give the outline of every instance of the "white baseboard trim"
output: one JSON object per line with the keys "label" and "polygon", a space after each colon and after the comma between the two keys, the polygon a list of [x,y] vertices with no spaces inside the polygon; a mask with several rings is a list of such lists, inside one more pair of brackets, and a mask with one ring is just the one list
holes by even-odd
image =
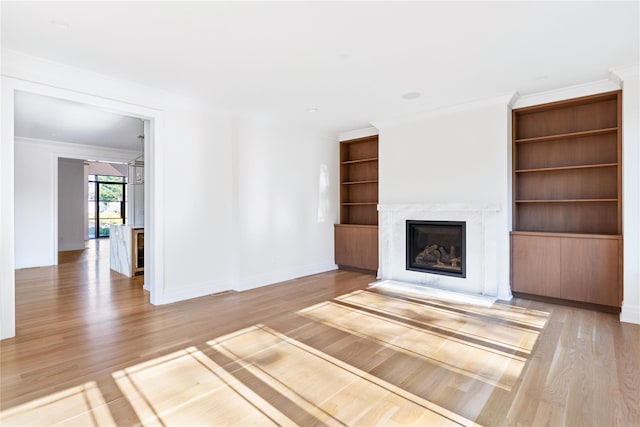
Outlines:
{"label": "white baseboard trim", "polygon": [[84,242],[84,241],[80,244],[59,244],[58,249],[59,252],[82,250],[86,249]]}
{"label": "white baseboard trim", "polygon": [[165,290],[160,300],[160,304],[167,304],[177,302],[209,295],[226,290],[232,289],[230,285],[231,281],[224,281],[219,280],[215,281],[207,282],[201,284],[187,287],[171,289]]}
{"label": "white baseboard trim", "polygon": [[337,265],[332,262],[303,265],[293,269],[280,270],[258,275],[243,278],[233,286],[233,280],[217,280],[192,286],[165,290],[160,300],[160,304],[166,304],[201,297],[228,290],[243,291],[315,274],[329,271],[337,269]]}
{"label": "white baseboard trim", "polygon": [[242,291],[264,286],[311,275],[334,270],[338,268],[336,264],[332,261],[317,263],[297,266],[293,269],[289,268],[273,271],[263,274],[245,277],[241,277],[236,285],[235,290]]}
{"label": "white baseboard trim", "polygon": [[623,303],[619,319],[620,319],[620,322],[629,323],[640,324],[640,305],[635,305],[627,304],[623,302]]}

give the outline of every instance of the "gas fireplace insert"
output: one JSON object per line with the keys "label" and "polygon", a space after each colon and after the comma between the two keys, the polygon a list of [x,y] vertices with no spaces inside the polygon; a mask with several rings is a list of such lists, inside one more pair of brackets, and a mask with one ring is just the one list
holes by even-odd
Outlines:
{"label": "gas fireplace insert", "polygon": [[406,220],[406,270],[466,278],[465,267],[466,255],[465,246],[466,241],[465,230],[465,222],[445,221],[429,221]]}

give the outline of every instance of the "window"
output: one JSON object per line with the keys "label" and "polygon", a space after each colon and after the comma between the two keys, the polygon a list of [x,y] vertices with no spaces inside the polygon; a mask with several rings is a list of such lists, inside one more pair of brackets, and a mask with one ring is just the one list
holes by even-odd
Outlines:
{"label": "window", "polygon": [[110,225],[115,224],[126,224],[127,203],[126,198],[126,177],[118,176],[96,175],[88,175],[88,202],[89,238],[109,237]]}

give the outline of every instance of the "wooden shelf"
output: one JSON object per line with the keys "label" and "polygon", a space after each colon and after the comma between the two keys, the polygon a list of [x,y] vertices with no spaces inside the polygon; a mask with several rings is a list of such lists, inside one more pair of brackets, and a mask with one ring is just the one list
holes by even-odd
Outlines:
{"label": "wooden shelf", "polygon": [[577,203],[602,202],[616,202],[619,200],[616,198],[612,199],[551,199],[529,200],[516,200],[515,203],[574,203],[579,202]]}
{"label": "wooden shelf", "polygon": [[378,183],[378,182],[377,178],[376,180],[372,180],[354,181],[349,181],[343,182],[340,184],[346,185],[365,184]]}
{"label": "wooden shelf", "polygon": [[561,231],[562,226],[572,231],[591,233],[609,233],[614,230],[621,234],[621,211],[622,207],[621,188],[622,175],[621,136],[621,91],[613,91],[606,93],[513,110],[513,229],[531,231]]}
{"label": "wooden shelf", "polygon": [[363,206],[376,205],[379,203],[375,202],[359,202],[355,203],[349,202],[344,202],[346,203],[341,203],[341,206]]}
{"label": "wooden shelf", "polygon": [[377,209],[378,199],[378,135],[340,142],[340,223],[335,228],[335,262],[342,268],[353,268],[375,272],[378,267],[378,213]]}
{"label": "wooden shelf", "polygon": [[514,140],[517,144],[544,142],[556,140],[568,139],[582,137],[586,137],[602,135],[609,134],[615,134],[618,130],[617,126],[611,128],[607,128],[584,131],[566,133],[553,135],[549,135],[537,137],[518,139]]}
{"label": "wooden shelf", "polygon": [[620,307],[622,294],[622,154],[621,141],[622,115],[621,90],[512,110],[513,230],[511,234],[511,285],[514,292],[596,304],[611,307]]}
{"label": "wooden shelf", "polygon": [[360,224],[335,224],[334,226],[338,228],[363,228],[374,229],[378,229],[378,225]]}
{"label": "wooden shelf", "polygon": [[366,136],[364,137],[347,140],[340,141],[340,144],[348,145],[353,144],[367,143],[368,144],[375,144],[375,145],[377,149],[378,139],[378,135],[369,135],[371,136]]}
{"label": "wooden shelf", "polygon": [[373,157],[369,158],[366,158],[354,160],[349,160],[340,162],[340,164],[344,165],[351,164],[363,163],[370,162],[378,161],[378,157]]}
{"label": "wooden shelf", "polygon": [[541,168],[521,169],[515,170],[516,173],[545,172],[552,171],[580,169],[600,168],[607,167],[617,167],[619,163],[604,163],[600,164],[578,165],[572,166],[550,167]]}

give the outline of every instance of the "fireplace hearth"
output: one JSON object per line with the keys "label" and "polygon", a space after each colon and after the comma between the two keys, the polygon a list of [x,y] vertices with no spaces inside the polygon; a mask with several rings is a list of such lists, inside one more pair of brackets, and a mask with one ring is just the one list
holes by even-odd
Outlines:
{"label": "fireplace hearth", "polygon": [[445,221],[428,221],[406,220],[406,266],[407,270],[465,278],[466,274],[465,268],[466,260],[465,245],[466,239],[465,222]]}

